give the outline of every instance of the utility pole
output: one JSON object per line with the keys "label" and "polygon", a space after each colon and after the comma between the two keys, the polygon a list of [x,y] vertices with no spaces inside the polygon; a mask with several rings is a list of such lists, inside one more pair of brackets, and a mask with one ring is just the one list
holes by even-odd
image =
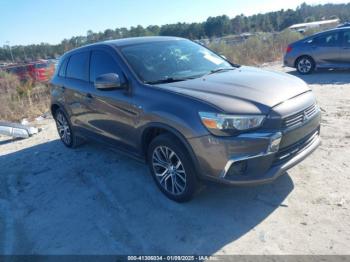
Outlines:
{"label": "utility pole", "polygon": [[25,47],[23,46],[22,45],[24,55],[24,59],[26,62],[27,59],[25,51]]}
{"label": "utility pole", "polygon": [[12,61],[14,64],[14,58],[12,52],[11,45],[10,47],[10,43],[11,42],[7,41],[6,42],[9,48],[11,56]]}

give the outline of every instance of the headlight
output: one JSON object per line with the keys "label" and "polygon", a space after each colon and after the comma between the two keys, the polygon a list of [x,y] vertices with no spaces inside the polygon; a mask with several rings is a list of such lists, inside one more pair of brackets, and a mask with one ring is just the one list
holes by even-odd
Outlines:
{"label": "headlight", "polygon": [[203,112],[199,112],[200,117],[202,122],[212,133],[216,135],[227,134],[231,134],[239,132],[257,128],[261,126],[265,118],[265,115],[230,115],[213,113]]}

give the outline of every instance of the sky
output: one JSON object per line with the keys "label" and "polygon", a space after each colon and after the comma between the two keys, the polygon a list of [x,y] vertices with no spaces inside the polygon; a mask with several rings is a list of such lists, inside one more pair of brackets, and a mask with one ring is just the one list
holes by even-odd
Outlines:
{"label": "sky", "polygon": [[59,43],[65,38],[69,39],[73,36],[85,35],[88,30],[96,32],[122,27],[160,25],[181,22],[203,22],[210,16],[227,15],[231,18],[239,14],[251,15],[257,13],[264,13],[282,9],[295,8],[303,2],[310,4],[341,3],[348,1],[336,0],[0,0],[0,46],[7,44],[13,45],[26,44],[38,44],[42,42],[53,44]]}

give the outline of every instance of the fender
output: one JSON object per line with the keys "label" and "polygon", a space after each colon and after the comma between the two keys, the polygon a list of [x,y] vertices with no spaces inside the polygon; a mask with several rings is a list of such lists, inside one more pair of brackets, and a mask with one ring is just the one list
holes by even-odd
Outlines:
{"label": "fender", "polygon": [[142,153],[145,157],[146,155],[146,150],[144,147],[143,142],[145,138],[145,131],[150,128],[160,128],[166,130],[180,140],[190,155],[191,158],[194,165],[197,176],[200,176],[200,169],[197,157],[194,153],[192,148],[183,135],[176,129],[166,124],[157,122],[150,122],[143,126],[140,132],[141,133],[140,140],[140,144],[142,148]]}

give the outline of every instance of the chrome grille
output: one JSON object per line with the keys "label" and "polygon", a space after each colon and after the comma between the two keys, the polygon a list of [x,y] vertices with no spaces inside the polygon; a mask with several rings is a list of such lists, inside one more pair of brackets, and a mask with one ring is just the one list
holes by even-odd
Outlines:
{"label": "chrome grille", "polygon": [[303,123],[314,116],[317,112],[317,106],[318,105],[314,104],[305,109],[293,115],[288,117],[283,120],[283,127],[288,128],[292,127],[297,126]]}

